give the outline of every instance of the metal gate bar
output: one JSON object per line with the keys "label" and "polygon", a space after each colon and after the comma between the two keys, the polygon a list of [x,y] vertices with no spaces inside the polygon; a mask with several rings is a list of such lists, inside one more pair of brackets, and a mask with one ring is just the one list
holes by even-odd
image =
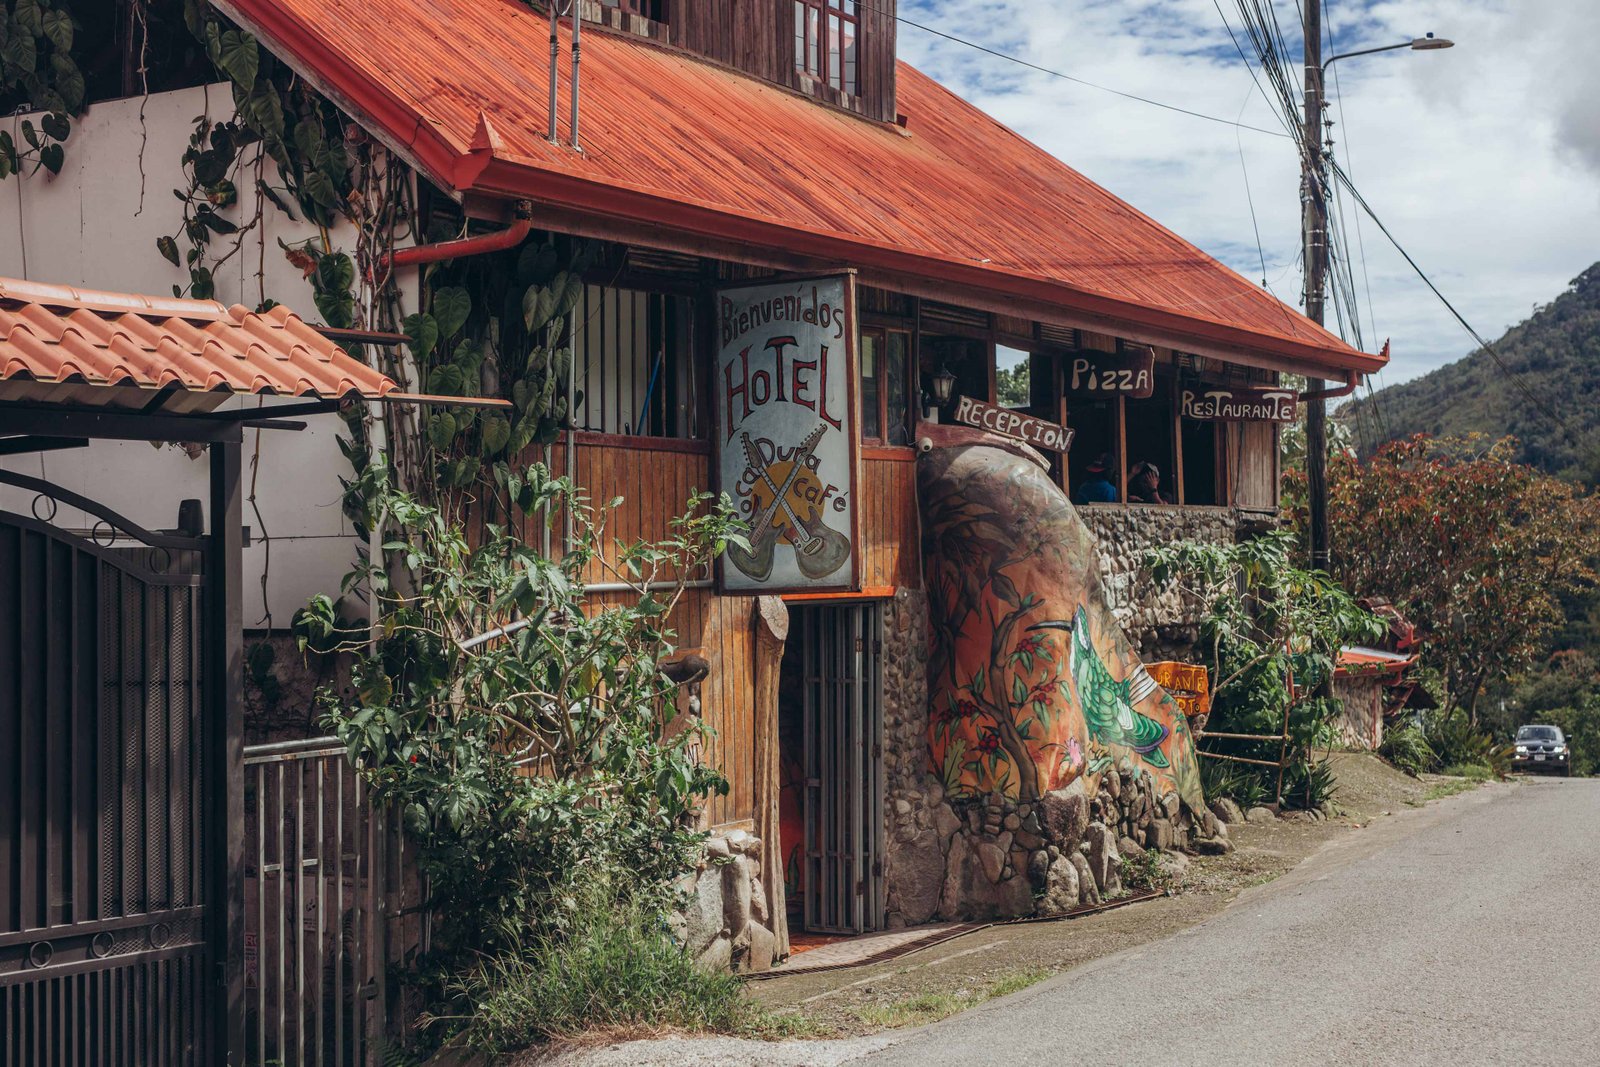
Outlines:
{"label": "metal gate bar", "polygon": [[365,788],[336,738],[315,739],[246,748],[248,856],[251,866],[246,892],[256,897],[246,916],[247,1063],[286,1066],[377,1064],[388,1030],[387,963],[385,918],[391,881],[386,861],[387,819],[369,803]]}
{"label": "metal gate bar", "polygon": [[884,827],[882,745],[881,607],[874,603],[824,606],[796,605],[792,640],[800,642],[804,777],[804,889],[806,929],[824,932],[858,933],[876,929],[883,920],[882,853]]}

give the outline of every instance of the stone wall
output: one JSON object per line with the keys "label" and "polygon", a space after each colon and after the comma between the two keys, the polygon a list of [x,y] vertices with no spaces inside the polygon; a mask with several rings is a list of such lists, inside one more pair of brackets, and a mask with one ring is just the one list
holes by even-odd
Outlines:
{"label": "stone wall", "polygon": [[677,938],[702,965],[712,970],[765,971],[774,964],[775,940],[767,897],[762,880],[759,837],[740,829],[711,836],[696,870],[686,875],[681,887],[685,901],[684,911],[675,917]]}
{"label": "stone wall", "polygon": [[1239,534],[1240,520],[1236,511],[1224,508],[1185,508],[1149,505],[1078,506],[1079,514],[1096,538],[1100,573],[1107,603],[1129,640],[1147,662],[1170,659],[1186,660],[1197,637],[1199,606],[1171,588],[1159,594],[1142,570],[1142,558],[1148,547],[1184,540],[1231,544]]}

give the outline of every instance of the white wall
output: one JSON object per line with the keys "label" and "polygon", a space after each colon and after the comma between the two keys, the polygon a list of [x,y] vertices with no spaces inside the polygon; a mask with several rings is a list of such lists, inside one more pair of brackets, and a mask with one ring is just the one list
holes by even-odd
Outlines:
{"label": "white wall", "polygon": [[[221,121],[233,113],[230,89],[216,85],[93,105],[76,123],[65,148],[66,163],[58,177],[45,172],[0,182],[0,276],[171,297],[173,285],[187,283],[187,272],[174,267],[158,254],[156,240],[179,229],[182,207],[171,191],[185,185],[181,160],[198,115]],[[334,415],[320,415],[303,432],[260,431],[245,430],[246,494],[253,480],[259,519],[246,502],[244,522],[252,528],[252,547],[246,551],[244,617],[247,628],[262,626],[269,606],[274,626],[286,626],[294,610],[317,592],[335,593],[353,558],[353,531],[341,514],[339,476],[350,471],[333,439],[343,423]],[[99,441],[84,449],[0,459],[1,466],[48,479],[100,502],[149,528],[172,528],[181,499],[207,497],[206,459],[191,460],[179,447]],[[320,321],[308,283],[285,259],[277,242],[296,243],[317,235],[316,227],[292,221],[268,205],[262,226],[248,236],[243,250],[216,272],[217,300],[256,307],[264,296],[288,305],[312,322]],[[257,213],[254,168],[241,165],[234,177],[242,201],[226,213],[240,224]],[[0,485],[0,509],[27,513],[32,497]],[[330,233],[333,245],[353,252],[354,231],[345,223]],[[2,118],[20,145],[20,116]],[[89,525],[65,512],[57,521],[73,527]],[[221,236],[212,242],[218,254],[231,246]],[[275,167],[267,164],[267,181],[278,185]],[[265,602],[260,583],[267,572]]]}

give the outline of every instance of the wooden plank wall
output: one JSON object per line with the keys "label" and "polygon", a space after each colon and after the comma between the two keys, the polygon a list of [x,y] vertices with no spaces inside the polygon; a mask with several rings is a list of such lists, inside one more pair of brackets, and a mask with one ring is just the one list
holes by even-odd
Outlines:
{"label": "wooden plank wall", "polygon": [[1278,506],[1279,485],[1278,456],[1278,424],[1269,422],[1246,422],[1237,424],[1237,448],[1233,450],[1236,457],[1237,468],[1234,479],[1234,504],[1239,507],[1273,509]]}
{"label": "wooden plank wall", "polygon": [[719,63],[879,121],[892,122],[896,119],[895,55],[897,31],[894,0],[883,0],[857,5],[860,13],[858,57],[860,93],[848,98],[824,84],[809,85],[795,64],[793,0],[673,0],[669,22],[665,26],[620,14],[589,0],[584,16],[608,26],[666,42]]}
{"label": "wooden plank wall", "polygon": [[[720,769],[730,782],[729,796],[713,799],[707,812],[712,826],[754,818],[754,776],[755,598],[721,597],[712,589],[690,589],[670,620],[679,649],[695,649],[708,660],[712,671],[702,690],[702,719],[714,733],[706,752],[706,761]],[[706,443],[580,433],[577,438],[575,478],[597,507],[615,496],[624,498],[607,529],[608,540],[661,539],[691,492],[711,484],[711,453]],[[860,554],[863,588],[921,587],[920,530],[916,501],[915,451],[908,448],[878,448],[865,451],[856,499],[861,511],[862,544]],[[588,602],[594,611],[626,603],[629,593],[594,593]],[[614,581],[616,577],[597,562],[585,578],[593,584]],[[566,472],[565,447],[559,443],[552,449],[551,466],[558,475]],[[538,531],[528,529],[523,535],[537,545]]]}
{"label": "wooden plank wall", "polygon": [[922,584],[920,556],[920,526],[916,495],[916,452],[909,448],[871,448],[864,450],[861,480],[856,504],[861,510],[862,544],[860,554],[863,587],[869,589],[892,587],[920,588]]}

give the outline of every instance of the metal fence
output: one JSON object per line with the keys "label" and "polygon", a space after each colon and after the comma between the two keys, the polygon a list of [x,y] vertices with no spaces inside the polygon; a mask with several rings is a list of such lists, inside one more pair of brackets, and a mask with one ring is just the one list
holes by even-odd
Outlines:
{"label": "metal fence", "polygon": [[246,747],[246,966],[247,1063],[284,1067],[378,1064],[385,1042],[409,1023],[405,991],[389,982],[389,967],[425,947],[427,933],[418,880],[408,867],[404,840],[393,820],[373,806],[342,745],[334,737]]}

